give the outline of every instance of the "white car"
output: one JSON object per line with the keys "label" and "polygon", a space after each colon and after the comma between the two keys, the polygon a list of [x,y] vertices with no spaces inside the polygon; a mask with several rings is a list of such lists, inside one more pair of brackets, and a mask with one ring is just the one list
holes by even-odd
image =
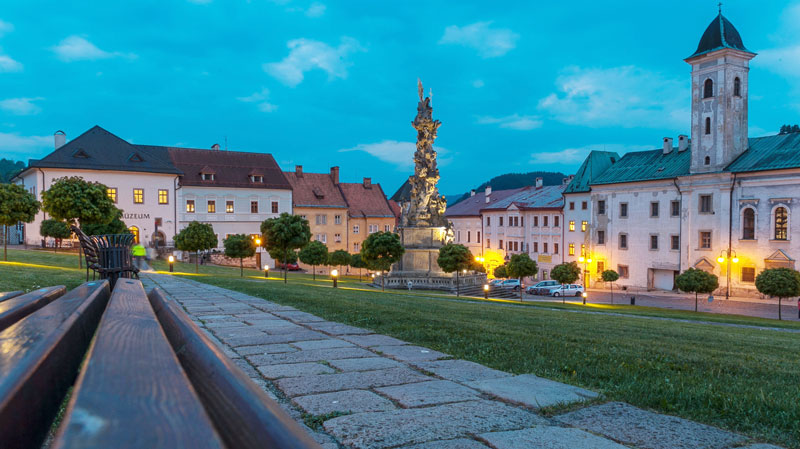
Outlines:
{"label": "white car", "polygon": [[565,284],[556,287],[550,290],[550,296],[558,297],[565,296],[581,296],[584,291],[584,287],[580,285],[574,284]]}

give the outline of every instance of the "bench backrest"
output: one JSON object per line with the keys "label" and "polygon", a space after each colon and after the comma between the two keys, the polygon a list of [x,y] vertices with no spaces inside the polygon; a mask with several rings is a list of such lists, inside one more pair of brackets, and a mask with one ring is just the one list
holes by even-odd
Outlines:
{"label": "bench backrest", "polygon": [[66,292],[66,288],[62,286],[51,287],[43,288],[0,302],[0,331],[9,327],[26,316],[45,306]]}
{"label": "bench backrest", "polygon": [[0,441],[5,449],[38,447],[42,443],[68,389],[73,384],[84,356],[110,295],[107,281],[98,281],[84,284],[32,313],[0,332],[0,347],[14,349],[0,351]]}

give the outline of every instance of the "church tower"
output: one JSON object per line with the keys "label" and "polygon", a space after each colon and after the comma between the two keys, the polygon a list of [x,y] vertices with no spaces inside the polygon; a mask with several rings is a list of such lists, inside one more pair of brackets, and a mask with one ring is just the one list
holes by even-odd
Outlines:
{"label": "church tower", "polygon": [[721,171],[748,148],[748,82],[749,62],[756,54],[746,49],[737,30],[720,12],[705,31],[694,54],[684,60],[692,66],[691,163],[691,173],[708,173]]}

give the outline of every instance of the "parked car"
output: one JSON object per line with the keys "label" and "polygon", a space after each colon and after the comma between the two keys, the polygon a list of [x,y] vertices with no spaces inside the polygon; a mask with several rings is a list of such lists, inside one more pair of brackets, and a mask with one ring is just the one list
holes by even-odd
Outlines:
{"label": "parked car", "polygon": [[584,287],[582,285],[572,284],[563,284],[565,285],[560,285],[550,290],[550,295],[555,297],[566,296],[581,296],[584,291]]}
{"label": "parked car", "polygon": [[533,285],[526,288],[526,292],[529,294],[538,295],[549,295],[551,289],[560,285],[556,280],[544,280],[546,281],[541,281]]}
{"label": "parked car", "polygon": [[505,280],[500,278],[495,278],[488,282],[488,285],[491,286],[499,286]]}
{"label": "parked car", "polygon": [[287,264],[279,264],[277,268],[281,270],[285,269],[288,271],[300,271],[300,266],[296,263],[291,263]]}
{"label": "parked car", "polygon": [[521,285],[519,279],[505,279],[500,285],[501,287],[514,290],[514,291],[518,291],[520,289]]}

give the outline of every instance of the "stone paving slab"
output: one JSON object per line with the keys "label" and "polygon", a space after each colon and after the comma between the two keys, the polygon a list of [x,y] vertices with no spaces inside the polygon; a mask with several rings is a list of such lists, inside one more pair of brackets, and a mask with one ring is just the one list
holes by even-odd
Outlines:
{"label": "stone paving slab", "polygon": [[579,429],[547,426],[541,426],[522,430],[480,434],[480,437],[486,441],[495,449],[527,449],[531,448],[542,449],[573,449],[577,448],[596,449],[626,449],[626,447],[610,440],[594,435]]}
{"label": "stone paving slab", "polygon": [[277,364],[326,361],[337,359],[345,359],[363,357],[374,357],[375,354],[362,348],[353,347],[349,348],[340,348],[318,349],[305,350],[289,353],[259,354],[246,357],[253,363],[258,366]]}
{"label": "stone paving slab", "polygon": [[340,335],[350,335],[371,334],[372,332],[368,330],[348,325],[326,321],[316,322],[306,323],[307,326],[311,328],[328,334],[337,336]]}
{"label": "stone paving slab", "polygon": [[279,317],[285,318],[295,322],[302,323],[321,322],[325,321],[325,320],[312,314],[300,311],[276,311],[272,313]]}
{"label": "stone paving slab", "polygon": [[407,345],[408,343],[392,337],[378,334],[370,334],[366,335],[346,335],[339,337],[342,339],[363,347],[398,345]]}
{"label": "stone paving slab", "polygon": [[345,347],[355,347],[352,343],[338,339],[326,339],[322,340],[300,341],[292,343],[291,345],[303,350],[320,349],[336,348]]}
{"label": "stone paving slab", "polygon": [[425,443],[412,445],[413,446],[404,446],[403,449],[487,449],[487,446],[475,440],[460,438],[458,439],[434,441]]}
{"label": "stone paving slab", "polygon": [[304,363],[282,364],[263,366],[259,366],[257,369],[263,376],[269,379],[274,379],[290,377],[296,377],[312,375],[327,374],[331,374],[337,372],[332,368],[321,363],[309,362]]}
{"label": "stone paving slab", "polygon": [[315,415],[323,415],[334,412],[345,412],[355,413],[385,411],[392,410],[396,408],[391,401],[381,397],[372,392],[364,390],[345,390],[335,392],[296,397],[292,400],[301,408],[308,413]]}
{"label": "stone paving slab", "polygon": [[597,393],[577,387],[541,378],[534,375],[520,375],[517,376],[469,382],[466,385],[507,401],[520,404],[537,409],[559,404],[567,404],[597,397]]}
{"label": "stone paving slab", "polygon": [[480,399],[476,391],[456,383],[444,380],[432,380],[434,381],[421,382],[404,385],[376,388],[377,392],[392,399],[404,407],[408,408],[474,400]]}
{"label": "stone paving slab", "polygon": [[261,345],[249,346],[244,346],[236,348],[237,353],[243,356],[261,354],[281,353],[288,352],[295,352],[299,350],[294,347],[284,343],[284,344]]}
{"label": "stone paving slab", "polygon": [[248,377],[252,378],[259,377],[258,371],[244,359],[238,358],[232,361],[243,370]]}
{"label": "stone paving slab", "polygon": [[394,345],[390,346],[374,346],[371,349],[394,359],[407,362],[428,361],[449,357],[449,355],[430,349],[418,346],[408,345],[399,346]]}
{"label": "stone paving slab", "polygon": [[269,344],[286,343],[316,339],[323,339],[328,337],[323,334],[311,331],[303,330],[290,333],[274,335],[272,334],[264,334],[240,337],[236,337],[220,338],[226,343],[234,347],[244,346],[265,345]]}
{"label": "stone paving slab", "polygon": [[461,383],[507,377],[511,377],[511,374],[489,368],[473,362],[462,360],[436,360],[438,361],[420,362],[414,362],[413,365],[423,370],[434,374],[445,379]]}
{"label": "stone paving slab", "polygon": [[310,376],[281,379],[276,381],[276,385],[289,397],[352,389],[359,389],[397,385],[430,380],[435,380],[407,368],[390,368],[392,369]]}
{"label": "stone paving slab", "polygon": [[555,419],[561,422],[598,434],[603,435],[626,444],[631,444],[643,449],[721,449],[746,440],[742,436],[713,427],[672,416],[659,414],[643,410],[624,403],[613,402],[582,409],[558,416]]}
{"label": "stone paving slab", "polygon": [[331,360],[329,362],[332,366],[342,371],[348,372],[353,371],[367,371],[401,367],[405,367],[402,363],[382,357],[369,357],[367,358],[341,359]]}
{"label": "stone paving slab", "polygon": [[469,434],[518,429],[546,423],[544,419],[530,412],[493,401],[470,401],[466,402],[414,409],[405,409],[383,412],[360,413],[335,418],[324,422],[323,427],[343,444],[358,449],[379,449],[426,442],[434,440],[451,439],[468,436]]}

